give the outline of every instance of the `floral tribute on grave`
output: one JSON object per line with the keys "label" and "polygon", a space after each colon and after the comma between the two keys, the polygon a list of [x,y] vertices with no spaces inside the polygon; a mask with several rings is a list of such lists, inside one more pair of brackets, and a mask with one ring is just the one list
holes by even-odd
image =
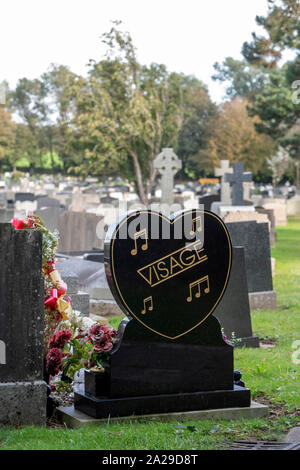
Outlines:
{"label": "floral tribute on grave", "polygon": [[43,220],[32,212],[28,212],[25,220],[14,218],[11,223],[16,230],[39,230],[42,234],[42,272],[45,283],[45,296],[44,300],[45,314],[44,347],[46,374],[48,383],[55,377],[62,373],[62,381],[73,382],[75,373],[84,367],[98,372],[104,372],[109,362],[109,354],[116,340],[116,332],[113,328],[93,322],[88,318],[81,317],[80,312],[73,311],[71,299],[67,294],[67,285],[63,280],[59,271],[56,266],[57,262],[55,256],[59,238],[58,232],[51,233],[45,226]]}

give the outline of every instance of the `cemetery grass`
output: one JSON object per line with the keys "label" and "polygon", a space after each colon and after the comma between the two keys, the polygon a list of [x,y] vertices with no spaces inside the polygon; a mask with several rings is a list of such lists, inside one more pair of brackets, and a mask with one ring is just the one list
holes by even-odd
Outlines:
{"label": "cemetery grass", "polygon": [[[254,333],[258,335],[265,347],[257,349],[235,349],[235,368],[241,370],[246,386],[250,388],[254,399],[259,402],[270,404],[270,417],[248,420],[216,421],[198,421],[162,423],[157,420],[120,423],[108,423],[99,427],[90,425],[79,429],[67,429],[60,425],[42,428],[32,427],[25,427],[14,429],[0,426],[0,449],[103,449],[111,450],[131,449],[162,450],[175,449],[221,449],[228,448],[233,440],[280,440],[290,428],[300,422],[300,365],[293,364],[293,342],[300,339],[300,218],[292,217],[286,227],[278,227],[276,247],[272,249],[272,254],[276,259],[276,275],[274,281],[274,287],[278,296],[278,311],[256,311],[251,314]],[[120,319],[111,320],[112,326],[116,327]]]}

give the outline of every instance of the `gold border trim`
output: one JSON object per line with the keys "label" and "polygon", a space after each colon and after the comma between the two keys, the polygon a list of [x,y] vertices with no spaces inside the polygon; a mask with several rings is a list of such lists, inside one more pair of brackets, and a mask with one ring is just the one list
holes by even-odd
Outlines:
{"label": "gold border trim", "polygon": [[[190,209],[192,210],[182,212],[172,220],[158,212],[143,210],[137,211],[127,215],[121,222],[116,229],[113,234],[112,242],[111,247],[111,262],[113,277],[114,281],[117,288],[118,293],[122,301],[128,312],[130,312],[133,317],[147,328],[157,334],[168,339],[174,340],[188,333],[204,322],[213,311],[218,304],[223,295],[224,291],[227,286],[229,276],[231,268],[231,257],[232,253],[230,237],[229,236],[228,231],[224,223],[221,219],[211,212],[203,210],[195,209]],[[171,224],[174,224],[176,221],[190,213],[195,213],[199,212],[204,215],[206,214],[215,218],[223,227],[228,241],[229,251],[229,262],[228,269],[223,289],[219,297],[208,314],[199,322],[196,325],[182,333],[174,337],[169,336],[159,332],[147,325],[134,314],[125,301],[120,290],[116,277],[114,263],[114,243],[116,239],[116,235],[121,228],[128,219],[134,215],[143,214],[154,214],[160,217]]]}

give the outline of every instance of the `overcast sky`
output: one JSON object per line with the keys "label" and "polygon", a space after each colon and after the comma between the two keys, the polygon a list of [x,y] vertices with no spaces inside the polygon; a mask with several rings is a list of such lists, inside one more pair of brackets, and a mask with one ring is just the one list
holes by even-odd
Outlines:
{"label": "overcast sky", "polygon": [[91,58],[97,60],[102,58],[104,50],[100,40],[100,35],[110,29],[112,20],[122,20],[124,29],[130,32],[137,50],[139,61],[146,64],[153,62],[166,64],[169,70],[189,74],[193,74],[207,84],[212,98],[219,103],[225,91],[221,85],[212,81],[213,65],[216,61],[222,62],[226,56],[241,58],[240,52],[243,42],[251,39],[251,31],[260,31],[255,22],[255,15],[265,15],[267,8],[267,0],[50,0],[6,0],[0,4],[0,82],[6,78],[12,88],[21,77],[33,78],[39,77],[53,63],[68,65],[76,73],[85,74],[87,61]]}

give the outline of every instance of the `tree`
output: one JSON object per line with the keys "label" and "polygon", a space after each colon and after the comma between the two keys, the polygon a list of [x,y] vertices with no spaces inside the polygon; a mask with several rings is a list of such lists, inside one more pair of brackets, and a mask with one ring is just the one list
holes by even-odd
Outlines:
{"label": "tree", "polygon": [[186,77],[186,88],[183,103],[183,123],[178,136],[178,143],[176,151],[182,162],[182,176],[199,177],[201,173],[205,168],[205,153],[210,139],[214,131],[214,124],[218,114],[217,106],[212,102],[204,85],[194,77]]}
{"label": "tree", "polygon": [[222,105],[220,110],[220,114],[216,122],[214,134],[210,140],[208,151],[208,157],[211,166],[211,170],[218,164],[221,159],[227,159],[231,161],[244,161],[246,169],[256,173],[262,169],[267,158],[271,156],[275,149],[275,143],[269,136],[257,133],[254,124],[258,122],[258,117],[253,118],[249,117],[246,107],[248,103],[246,99],[234,98],[231,102],[227,102]]}
{"label": "tree", "polygon": [[3,160],[8,154],[12,148],[14,144],[15,140],[15,136],[16,124],[12,121],[11,114],[3,107],[5,106],[0,106],[0,160],[4,161]]}
{"label": "tree", "polygon": [[[299,130],[300,114],[300,99],[294,99],[295,88],[300,78],[300,5],[298,0],[289,0],[269,1],[269,11],[266,18],[258,17],[255,21],[264,28],[266,35],[258,37],[254,35],[252,43],[245,43],[243,49],[244,56],[250,64],[258,64],[266,69],[270,69],[269,78],[265,88],[257,96],[249,110],[252,116],[256,115],[260,118],[260,122],[257,126],[257,131],[267,133],[277,140],[278,144],[284,147],[294,159],[300,160],[300,134]],[[295,51],[295,59],[288,62],[279,68],[279,62],[285,50]]]}
{"label": "tree", "polygon": [[273,183],[276,186],[280,181],[285,174],[290,168],[291,166],[292,160],[288,153],[284,148],[280,147],[279,147],[278,151],[271,157],[267,159],[267,164],[270,169],[272,173],[272,177]]}
{"label": "tree", "polygon": [[214,67],[217,73],[212,76],[213,80],[217,80],[223,82],[229,82],[226,93],[229,98],[240,97],[246,98],[251,102],[255,100],[256,95],[264,89],[267,79],[267,75],[265,71],[261,70],[259,67],[251,66],[244,60],[236,60],[231,57],[227,57],[222,64],[216,63],[215,62]]}
{"label": "tree", "polygon": [[243,46],[242,52],[248,63],[260,66],[269,69],[275,68],[282,57],[283,51],[287,49],[296,50],[300,51],[300,5],[299,0],[268,0],[269,7],[267,17],[256,17],[256,23],[264,29],[264,35],[258,36],[252,32],[252,43],[245,42]]}
{"label": "tree", "polygon": [[46,135],[48,143],[48,147],[51,155],[55,152],[59,154],[63,161],[65,171],[74,163],[70,154],[70,144],[69,139],[72,134],[69,128],[74,111],[74,101],[73,84],[78,78],[69,68],[63,65],[52,64],[47,72],[42,75],[41,79],[47,98],[47,112]]}
{"label": "tree", "polygon": [[74,132],[74,148],[84,159],[73,168],[79,172],[93,171],[93,173],[118,172],[135,182],[141,202],[147,204],[148,196],[156,175],[153,165],[153,160],[163,147],[176,146],[178,133],[183,120],[183,87],[181,86],[182,76],[174,73],[169,74],[164,65],[152,64],[148,67],[140,65],[137,60],[135,50],[129,33],[122,33],[117,28],[118,24],[113,26],[110,32],[102,36],[107,48],[106,58],[98,63],[91,61],[88,79],[79,79],[74,85],[76,92],[76,109],[72,125]]}
{"label": "tree", "polygon": [[[267,134],[275,140],[278,146],[284,147],[295,160],[300,159],[300,133],[299,129],[300,115],[300,99],[293,99],[300,95],[294,87],[300,87],[300,39],[300,5],[299,0],[268,0],[269,8],[266,17],[256,17],[256,23],[264,29],[263,35],[252,34],[252,39],[250,43],[245,42],[242,49],[244,60],[240,62],[228,57],[221,67],[217,64],[216,69],[219,73],[214,78],[222,81],[230,80],[231,84],[227,90],[228,96],[246,96],[249,100],[248,111],[250,116],[259,118],[255,121],[255,128],[260,133]],[[282,65],[280,65],[286,51],[294,52],[294,59]],[[253,75],[258,77],[258,82],[251,82]]]}

